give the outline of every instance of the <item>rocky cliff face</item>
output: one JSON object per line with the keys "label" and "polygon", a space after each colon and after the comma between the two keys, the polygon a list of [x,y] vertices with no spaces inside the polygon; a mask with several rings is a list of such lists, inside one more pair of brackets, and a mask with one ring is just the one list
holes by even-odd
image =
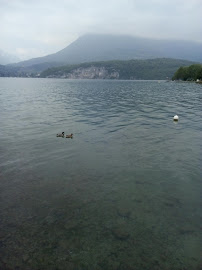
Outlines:
{"label": "rocky cliff face", "polygon": [[48,77],[66,78],[71,79],[119,79],[119,72],[115,70],[109,70],[104,67],[100,67],[90,66],[92,67],[82,68],[82,67],[75,69],[68,73],[64,72],[56,75],[50,76]]}

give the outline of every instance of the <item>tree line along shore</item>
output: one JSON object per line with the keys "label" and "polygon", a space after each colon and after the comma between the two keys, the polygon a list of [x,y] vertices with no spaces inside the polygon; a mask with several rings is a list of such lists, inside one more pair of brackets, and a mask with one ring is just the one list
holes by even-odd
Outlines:
{"label": "tree line along shore", "polygon": [[201,82],[202,82],[202,65],[200,64],[193,64],[193,65],[181,67],[177,70],[172,78],[172,80],[192,81]]}

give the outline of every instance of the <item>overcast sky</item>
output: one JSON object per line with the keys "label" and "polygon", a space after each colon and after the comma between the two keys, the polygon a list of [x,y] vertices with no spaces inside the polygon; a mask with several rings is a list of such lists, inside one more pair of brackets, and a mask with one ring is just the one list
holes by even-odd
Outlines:
{"label": "overcast sky", "polygon": [[179,39],[197,41],[202,42],[202,0],[98,0],[0,0],[0,49],[18,56],[22,59],[26,59],[39,56],[42,56],[59,51],[81,36],[87,33],[100,33],[121,34],[162,39]]}

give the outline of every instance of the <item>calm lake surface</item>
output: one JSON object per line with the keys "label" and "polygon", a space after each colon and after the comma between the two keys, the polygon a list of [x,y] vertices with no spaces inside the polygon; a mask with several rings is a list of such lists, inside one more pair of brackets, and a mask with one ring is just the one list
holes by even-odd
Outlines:
{"label": "calm lake surface", "polygon": [[[0,78],[0,264],[0,269],[7,270],[15,269],[24,270],[142,270],[199,270],[202,266],[200,261],[202,237],[202,195],[202,85],[191,83],[179,83],[160,81],[114,81],[43,79]],[[57,138],[56,133],[63,131],[67,134],[74,133],[73,139]],[[177,113],[179,117],[179,123],[173,122],[173,117]]]}

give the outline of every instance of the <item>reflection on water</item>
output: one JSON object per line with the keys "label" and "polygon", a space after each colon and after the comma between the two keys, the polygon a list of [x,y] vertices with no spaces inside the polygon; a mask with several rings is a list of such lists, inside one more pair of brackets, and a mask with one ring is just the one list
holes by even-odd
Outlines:
{"label": "reflection on water", "polygon": [[[48,269],[84,270],[88,269],[147,270],[153,269],[166,270],[201,270],[200,260],[201,228],[202,219],[201,208],[201,137],[202,133],[201,114],[201,86],[194,84],[180,84],[150,81],[75,81],[47,79],[16,79],[0,78],[0,127],[0,208],[0,269]],[[63,131],[67,134],[74,133],[74,139],[57,138],[56,133]],[[175,114],[179,115],[179,122],[175,123],[172,119]]]}

